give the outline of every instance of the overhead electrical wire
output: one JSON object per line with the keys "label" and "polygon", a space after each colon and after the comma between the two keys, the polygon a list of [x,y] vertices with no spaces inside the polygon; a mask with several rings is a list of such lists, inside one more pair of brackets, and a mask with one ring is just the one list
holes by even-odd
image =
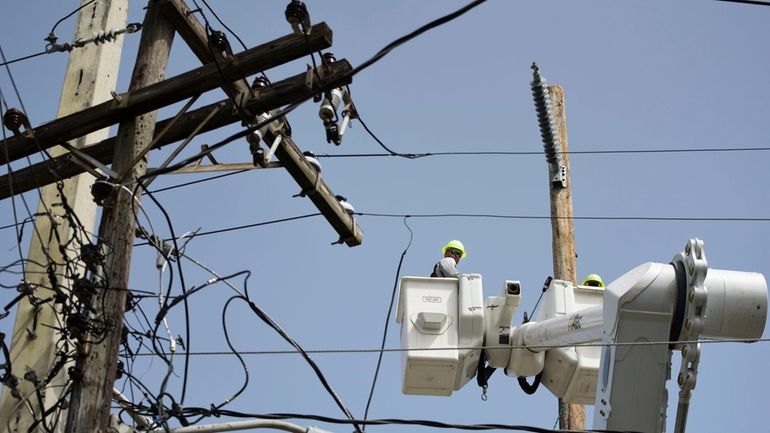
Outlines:
{"label": "overhead electrical wire", "polygon": [[388,326],[397,292],[401,268],[405,257],[412,243],[414,233],[407,223],[407,219],[404,217],[403,222],[409,232],[409,240],[407,245],[401,255],[396,270],[389,306],[387,311],[383,328],[383,334],[378,359],[364,413],[364,420],[368,419],[368,415],[381,365],[388,332]]}
{"label": "overhead electrical wire", "polygon": [[[221,178],[239,174],[247,172],[252,170],[246,169],[240,170],[217,175],[191,181],[166,187],[156,189],[151,191],[154,194],[192,185],[209,181]],[[5,227],[0,227],[1,229]]]}
{"label": "overhead electrical wire", "polygon": [[[347,407],[331,386],[318,366],[298,342],[293,338],[260,307],[250,299],[247,282],[249,273],[244,281],[244,291],[243,295],[237,295],[232,298],[244,300],[249,307],[260,319],[274,330],[302,356],[314,372],[324,388],[344,414],[346,415],[349,420],[355,420],[355,418]],[[357,422],[351,422],[357,432],[361,433],[361,429]]]}
{"label": "overhead electrical wire", "polygon": [[90,0],[73,11],[63,17],[56,22],[49,33],[54,35],[56,27],[61,23],[72,16],[76,13],[93,3],[94,3],[95,0]]}
{"label": "overhead electrical wire", "polygon": [[[343,154],[331,154],[325,153],[315,154],[315,158],[350,158],[391,157],[395,156],[413,159],[442,156],[542,156],[542,151],[468,151],[446,152],[405,153],[398,153],[384,146],[390,153],[365,153]],[[770,151],[770,147],[750,147],[748,148],[709,148],[655,149],[601,150],[569,151],[561,154],[576,155],[608,155],[631,154],[680,153],[741,152]],[[222,178],[252,171],[248,169],[244,169],[208,177],[152,190],[153,193],[163,192]],[[1,230],[8,226],[1,226]],[[366,130],[366,125],[361,122]]]}
{"label": "overhead electrical wire", "polygon": [[[190,236],[195,237],[195,238],[214,234],[218,234],[250,228],[298,220],[323,215],[319,212],[317,213],[305,214],[296,216],[260,222],[213,230],[196,232]],[[136,246],[151,245],[150,241],[133,244]]]}
{"label": "overhead electrical wire", "polygon": [[[187,292],[181,263],[177,259],[178,276],[183,296],[185,327],[186,342],[188,349],[191,344],[190,317],[189,307],[186,294]],[[144,190],[149,198],[151,199],[162,213],[167,223],[171,236],[171,241],[173,244],[174,251],[180,251],[177,241],[172,222],[169,214],[152,193],[148,192],[141,181],[139,179],[133,195],[135,197],[140,188]],[[189,356],[185,355],[184,361],[182,390],[179,404],[183,404],[185,399],[188,381],[189,367]],[[170,295],[171,286],[169,282],[169,287],[167,297]],[[137,200],[131,200],[132,208]],[[162,249],[158,250],[163,253]]]}
{"label": "overhead electrical wire", "polygon": [[40,52],[18,58],[8,61],[4,60],[3,63],[0,63],[0,66],[6,66],[15,63],[30,59],[47,54],[49,53],[47,51],[43,51],[41,52]]}
{"label": "overhead electrical wire", "polygon": [[[213,14],[216,19],[229,33],[233,35],[240,44],[244,50],[247,50],[248,48],[241,38],[228,26],[224,22],[209,4],[206,0],[201,0],[209,11]],[[199,10],[201,8],[197,4],[197,0],[193,0],[193,2]],[[204,20],[208,25],[208,21],[201,10],[201,14],[204,18]]]}
{"label": "overhead electrical wire", "polygon": [[[370,157],[386,157],[397,156],[412,159],[440,156],[543,156],[543,151],[447,151],[412,153],[397,153],[384,146],[377,138],[373,136],[389,153],[365,153],[333,154],[325,153],[315,154],[315,158],[347,158]],[[690,148],[626,149],[594,150],[572,150],[568,152],[556,152],[563,155],[611,155],[634,154],[661,154],[684,153],[702,153],[745,152],[770,151],[770,147],[746,147],[742,148]]]}
{"label": "overhead electrical wire", "polygon": [[752,0],[715,0],[717,1],[729,3],[747,4],[752,5],[766,6],[770,6],[770,3],[768,2]]}
{"label": "overhead electrical wire", "polygon": [[[246,413],[227,410],[216,412],[216,416],[226,416],[242,418],[275,419],[279,420],[288,419],[298,419],[311,420],[335,424],[343,424],[390,425],[403,425],[427,427],[446,429],[479,431],[488,430],[520,431],[538,433],[551,433],[564,432],[564,430],[556,430],[524,425],[498,424],[489,423],[483,424],[454,424],[431,420],[387,418],[388,419],[354,420],[335,418],[319,415],[288,413],[270,413],[266,414]],[[583,430],[587,432],[608,433],[634,433],[620,430]],[[184,408],[190,412],[207,412],[205,408]]]}
{"label": "overhead electrical wire", "polygon": [[486,2],[486,0],[475,0],[451,13],[438,18],[399,38],[387,45],[370,58],[362,63],[346,75],[352,77],[380,60],[396,48],[424,33],[430,30],[453,20],[463,15],[474,8]]}
{"label": "overhead electrical wire", "polygon": [[[718,345],[725,344],[743,344],[770,343],[770,338],[761,338],[757,339],[702,339],[691,341],[687,340],[683,341],[644,341],[603,343],[605,342],[595,342],[576,344],[548,345],[527,346],[519,345],[511,345],[505,347],[509,349],[525,349],[534,347],[545,350],[573,347],[625,347],[648,346],[670,346],[674,344],[714,344]],[[360,354],[383,353],[398,353],[410,351],[425,352],[482,349],[500,349],[500,346],[458,346],[448,347],[402,348],[339,348],[317,349],[306,349],[305,352],[309,354]],[[239,351],[240,355],[265,356],[270,355],[295,355],[297,351],[289,350],[243,350]],[[199,351],[190,353],[190,356],[230,356],[232,352],[216,351]],[[152,356],[152,354],[140,354],[136,356]]]}
{"label": "overhead electrical wire", "polygon": [[[359,121],[367,133],[384,149],[389,153],[384,155],[391,156],[396,156],[405,158],[409,159],[413,159],[421,157],[420,155],[412,154],[406,154],[398,153],[392,150],[385,145],[370,129],[361,117],[359,112],[358,122]],[[429,156],[427,155],[421,155],[424,156]]]}
{"label": "overhead electrical wire", "polygon": [[[52,28],[45,40],[50,42],[50,44],[44,51],[25,56],[8,61],[3,57],[3,63],[0,63],[0,66],[4,66],[30,59],[43,55],[68,50],[61,50],[51,49],[55,44],[56,39],[55,30],[58,25],[95,1],[97,0],[90,0],[65,16],[57,21]],[[108,39],[98,39],[101,42]]]}
{"label": "overhead electrical wire", "polygon": [[710,222],[770,222],[770,218],[734,217],[672,217],[650,216],[577,216],[567,217],[523,215],[487,214],[453,213],[415,214],[379,213],[355,212],[354,215],[375,217],[394,218],[480,218],[507,219],[534,220],[567,219],[577,220],[620,221],[674,221],[691,222],[695,221]]}
{"label": "overhead electrical wire", "polygon": [[[464,213],[436,213],[424,214],[410,213],[406,214],[392,213],[358,212],[354,212],[355,215],[367,217],[392,218],[419,218],[423,219],[438,218],[479,218],[502,219],[533,220],[567,219],[591,221],[661,221],[684,222],[770,222],[770,218],[750,217],[678,217],[656,216],[586,216],[556,217],[541,215],[482,214]],[[194,237],[206,236],[262,226],[308,218],[322,215],[320,212],[289,217],[229,227],[196,233]],[[0,230],[16,227],[17,223],[0,227]],[[150,242],[138,242],[134,246],[150,245]]]}

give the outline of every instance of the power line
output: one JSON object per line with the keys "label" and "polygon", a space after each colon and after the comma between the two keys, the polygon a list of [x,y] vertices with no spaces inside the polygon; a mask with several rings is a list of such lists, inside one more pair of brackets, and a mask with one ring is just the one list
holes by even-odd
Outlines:
{"label": "power line", "polygon": [[69,18],[73,15],[94,2],[96,0],[90,0],[73,11],[63,17],[56,22],[49,33],[53,35],[57,26],[64,21]]}
{"label": "power line", "polygon": [[[669,221],[692,222],[698,221],[703,222],[770,222],[770,218],[728,217],[667,217],[645,216],[572,216],[573,220],[600,221]],[[458,213],[414,214],[403,214],[356,212],[355,215],[372,217],[391,218],[481,218],[504,219],[533,220],[550,220],[552,216],[526,215],[484,214]],[[198,233],[194,237],[222,233],[261,226],[307,218],[321,215],[319,212],[292,217],[219,229]],[[0,231],[24,224],[22,223],[0,226]],[[147,242],[134,244],[140,246],[150,244]]]}
{"label": "power line", "polygon": [[[216,19],[229,33],[233,35],[240,44],[245,51],[247,47],[241,38],[229,27],[225,23],[211,7],[206,0],[202,0],[207,9],[213,14]],[[208,25],[208,21],[205,16],[201,9],[201,14]],[[200,9],[195,0],[193,1],[199,9]]]}
{"label": "power line", "polygon": [[[592,220],[603,221],[607,220],[624,221],[677,221],[690,222],[694,221],[711,222],[770,222],[770,218],[719,217],[667,217],[645,216],[572,216],[572,220]],[[456,213],[428,214],[405,214],[354,212],[354,214],[362,216],[393,218],[483,218],[506,219],[539,220],[549,220],[555,217],[548,216],[526,215],[484,214]]]}
{"label": "power line", "polygon": [[[327,154],[315,154],[315,158],[348,158],[371,157],[389,157],[396,156],[414,159],[437,156],[521,156],[542,155],[542,151],[458,151],[456,152],[434,152],[401,154],[396,152],[386,153]],[[746,148],[697,148],[675,149],[660,149],[598,150],[572,151],[565,153],[571,155],[595,155],[666,153],[699,153],[722,152],[737,152],[770,151],[770,147],[748,147]],[[242,173],[250,171],[251,170],[239,170],[170,186],[150,191],[154,193],[163,192],[183,187],[197,184]],[[368,130],[362,121],[362,126]],[[0,227],[1,230],[7,227]]]}
{"label": "power line", "polygon": [[352,77],[375,63],[384,57],[397,47],[432,29],[451,21],[461,16],[472,9],[486,2],[486,0],[476,0],[451,13],[434,20],[422,26],[416,30],[408,34],[397,39],[386,46],[376,53],[373,57],[362,63],[351,71],[348,75]]}
{"label": "power line", "polygon": [[[740,343],[745,344],[770,342],[770,338],[762,338],[760,339],[723,339],[717,340],[705,339],[694,341],[643,341],[607,343],[599,342],[576,344],[527,346],[519,345],[504,346],[508,349],[520,349],[535,348],[548,350],[569,347],[617,347],[640,346],[653,346],[694,343],[707,344],[717,344]],[[484,350],[491,349],[501,349],[501,346],[459,346],[457,347],[440,347],[418,348],[383,348],[339,349],[335,348],[325,349],[306,349],[305,352],[309,354],[359,354],[382,353],[399,353],[409,351],[419,351],[423,352],[480,349]],[[294,350],[260,350],[246,351],[240,350],[237,354],[244,355],[291,355],[299,353]],[[201,351],[197,352],[189,352],[189,356],[230,356],[235,355],[230,351]],[[154,356],[156,353],[142,353],[135,356]]]}
{"label": "power line", "polygon": [[[305,414],[285,413],[257,414],[249,414],[227,410],[214,412],[210,410],[201,408],[186,408],[185,410],[193,413],[198,412],[205,413],[209,416],[227,416],[245,418],[253,418],[278,420],[289,419],[302,419],[337,424],[390,425],[405,425],[460,430],[495,430],[520,431],[538,433],[552,433],[563,432],[563,430],[556,430],[524,425],[494,424],[454,424],[431,420],[409,419],[399,419],[395,418],[383,419],[362,420],[334,418],[326,416]],[[593,432],[616,433],[631,433],[626,431],[608,430],[588,430]]]}
{"label": "power line", "polygon": [[43,51],[37,53],[25,56],[15,59],[9,61],[5,61],[2,63],[0,63],[0,66],[4,66],[12,64],[18,62],[26,60],[43,55],[48,53],[47,51]]}
{"label": "power line", "polygon": [[[54,31],[59,24],[73,15],[82,9],[94,2],[96,0],[90,0],[90,1],[82,5],[56,22],[49,33],[49,35],[46,40],[52,41],[52,46],[56,39]],[[11,64],[29,59],[46,54],[50,53],[49,49],[44,51],[29,55],[9,61],[4,61],[0,66],[10,65]]]}
{"label": "power line", "polygon": [[392,291],[389,305],[385,320],[379,355],[368,398],[364,414],[364,421],[368,418],[369,409],[371,404],[380,369],[387,337],[388,333],[388,326],[397,291],[401,269],[404,259],[412,243],[414,233],[407,223],[406,218],[404,218],[404,223],[410,234],[408,243],[401,255],[395,274],[395,279]]}
{"label": "power line", "polygon": [[754,5],[766,6],[770,6],[770,3],[761,1],[749,0],[718,0],[716,1],[731,3],[747,4]]}
{"label": "power line", "polygon": [[[311,213],[313,214],[308,214],[296,216],[261,222],[213,230],[194,233],[190,236],[195,238],[208,235],[225,233],[227,232],[262,226],[297,220],[318,216],[323,215],[320,213]],[[134,244],[136,246],[151,245],[152,243],[148,241]]]}
{"label": "power line", "polygon": [[175,189],[200,183],[242,173],[247,172],[252,170],[243,169],[243,170],[235,171],[196,180],[179,184],[174,185],[167,187],[157,189],[149,192],[154,194],[159,192],[163,192]]}
{"label": "power line", "polygon": [[[314,154],[318,158],[346,158],[369,157],[385,157],[396,156],[414,159],[437,156],[543,156],[543,151],[456,151],[412,153],[396,153],[387,148],[392,153],[363,153],[341,154]],[[770,151],[770,147],[746,147],[742,148],[688,148],[676,149],[672,148],[612,150],[590,150],[580,151],[556,152],[560,154],[571,155],[602,155],[625,154],[655,154],[678,153],[701,153],[742,152]],[[373,138],[383,145],[374,135]]]}

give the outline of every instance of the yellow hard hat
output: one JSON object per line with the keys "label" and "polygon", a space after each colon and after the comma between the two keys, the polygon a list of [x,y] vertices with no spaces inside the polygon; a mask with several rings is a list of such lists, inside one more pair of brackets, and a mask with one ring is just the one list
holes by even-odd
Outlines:
{"label": "yellow hard hat", "polygon": [[446,254],[446,251],[451,248],[457,249],[458,250],[462,252],[462,254],[461,258],[465,258],[467,255],[463,243],[458,240],[450,240],[442,249],[442,254]]}
{"label": "yellow hard hat", "polygon": [[581,285],[586,286],[602,287],[604,289],[605,285],[602,278],[597,274],[589,274],[589,275],[585,277],[581,284]]}

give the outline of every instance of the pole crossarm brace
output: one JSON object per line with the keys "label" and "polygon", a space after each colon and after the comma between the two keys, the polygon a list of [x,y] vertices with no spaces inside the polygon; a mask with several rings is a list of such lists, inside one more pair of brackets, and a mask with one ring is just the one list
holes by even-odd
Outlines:
{"label": "pole crossarm brace", "polygon": [[[322,85],[342,86],[351,82],[349,75],[352,68],[346,60],[339,61],[318,68],[324,82],[314,80],[312,89],[306,86],[306,73],[302,73],[259,89],[258,93],[248,101],[247,108],[254,112],[267,112],[278,107],[303,100],[318,92]],[[0,200],[7,198],[14,194],[18,194],[64,179],[77,175],[85,171],[72,155],[67,153],[0,177]],[[155,149],[186,138],[191,130],[197,126],[215,109],[221,104],[226,104],[205,125],[200,132],[207,132],[241,120],[229,99],[199,108],[182,115],[172,127],[154,145]],[[104,164],[111,164],[115,137],[111,137],[91,146],[80,149],[81,152]],[[166,127],[173,119],[165,119],[156,125],[156,135]]]}
{"label": "pole crossarm brace", "polygon": [[108,101],[40,126],[24,134],[22,139],[13,137],[0,141],[0,148],[7,147],[7,160],[4,152],[0,152],[0,164],[5,164],[30,155],[58,144],[110,126],[123,120],[147,113],[205,92],[257,72],[280,65],[308,54],[308,52],[321,50],[330,47],[332,42],[332,31],[324,22],[314,25],[309,35],[290,34],[240,53],[218,64],[210,63],[198,68],[146,87],[118,95],[113,101]]}
{"label": "pole crossarm brace", "polygon": [[[223,163],[204,165],[196,165],[183,167],[166,174],[195,174],[234,171],[238,171],[262,169],[282,168],[284,167],[283,163],[271,161],[265,166],[255,166],[252,162],[244,163]],[[151,174],[158,169],[152,168],[147,168],[147,174]]]}

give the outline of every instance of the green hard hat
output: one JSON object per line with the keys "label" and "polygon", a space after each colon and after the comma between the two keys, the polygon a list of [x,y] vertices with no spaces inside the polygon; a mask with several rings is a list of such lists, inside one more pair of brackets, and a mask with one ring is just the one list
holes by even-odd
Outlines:
{"label": "green hard hat", "polygon": [[442,249],[442,254],[446,254],[446,251],[451,248],[457,249],[458,250],[462,252],[462,254],[461,258],[465,258],[467,255],[464,245],[458,240],[450,240]]}
{"label": "green hard hat", "polygon": [[602,287],[604,289],[605,285],[602,278],[597,274],[589,274],[589,275],[585,277],[581,284],[581,285],[586,286]]}

